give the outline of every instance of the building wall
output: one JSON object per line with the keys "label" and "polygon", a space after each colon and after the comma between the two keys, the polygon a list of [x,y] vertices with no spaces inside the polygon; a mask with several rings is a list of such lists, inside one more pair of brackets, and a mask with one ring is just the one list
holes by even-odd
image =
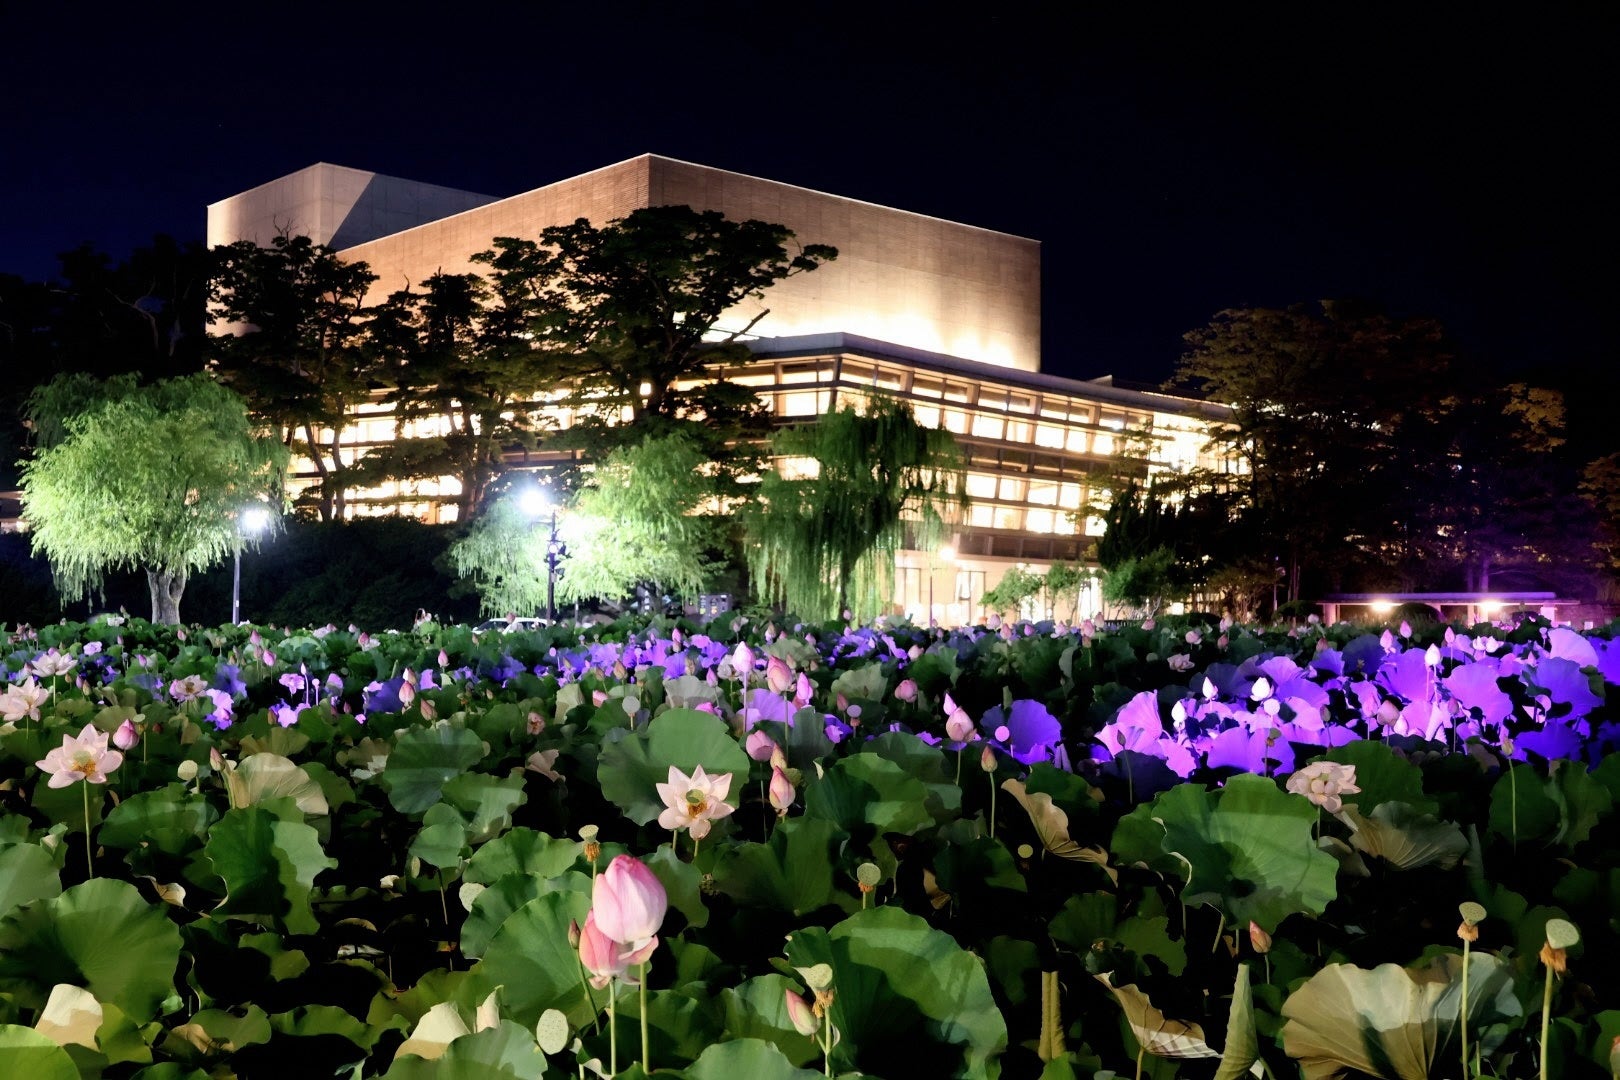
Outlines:
{"label": "building wall", "polygon": [[279,233],[309,235],[315,242],[342,248],[407,229],[496,201],[493,197],[324,163],[320,163],[215,203],[207,208],[207,242],[210,247],[246,239],[265,246]]}
{"label": "building wall", "polygon": [[[345,260],[367,262],[378,275],[378,297],[438,273],[479,271],[468,259],[503,235],[535,239],[543,228],[585,218],[600,226],[643,206],[684,204],[739,220],[753,218],[787,226],[801,243],[831,244],[841,252],[837,261],[776,284],[762,301],[746,301],[721,321],[723,329],[742,329],[765,308],[770,313],[753,328],[758,337],[786,337],[841,332],[1025,371],[1039,370],[1040,324],[1040,255],[1039,242],[749,176],[647,155],[348,246],[335,242]],[[319,166],[210,207],[210,244],[245,238],[267,239],[281,221],[310,219],[322,230],[339,213],[356,179]],[[337,195],[321,195],[320,182],[342,189]]]}

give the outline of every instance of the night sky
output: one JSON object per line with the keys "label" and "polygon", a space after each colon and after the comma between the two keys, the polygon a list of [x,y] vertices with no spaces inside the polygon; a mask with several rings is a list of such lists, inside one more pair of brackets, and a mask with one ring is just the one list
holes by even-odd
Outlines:
{"label": "night sky", "polygon": [[1606,315],[1613,287],[1615,104],[1610,32],[1597,15],[1520,11],[1520,22],[1484,10],[1440,12],[1298,4],[1275,10],[1196,14],[1158,5],[1121,23],[1112,6],[983,4],[972,17],[948,15],[940,4],[792,5],[798,26],[758,5],[570,5],[591,15],[540,14],[555,4],[435,5],[433,21],[417,21],[407,6],[347,5],[154,5],[99,17],[71,4],[15,5],[5,15],[4,151],[0,153],[0,270],[38,279],[54,272],[54,254],[86,241],[119,257],[157,232],[201,240],[207,203],[321,160],[496,195],[513,194],[649,151],[1035,238],[1044,244],[1044,369],[1057,374],[1159,380],[1170,374],[1184,334],[1224,307],[1354,296],[1381,302],[1394,314],[1439,316],[1468,353],[1518,371],[1602,370],[1615,358]]}

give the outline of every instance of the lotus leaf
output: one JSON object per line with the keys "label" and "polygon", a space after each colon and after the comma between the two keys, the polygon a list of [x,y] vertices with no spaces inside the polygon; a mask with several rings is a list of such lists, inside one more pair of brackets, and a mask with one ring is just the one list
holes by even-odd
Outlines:
{"label": "lotus leaf", "polygon": [[1468,849],[1468,843],[1457,824],[1437,820],[1432,814],[1421,814],[1404,802],[1381,802],[1369,817],[1362,815],[1355,804],[1347,804],[1337,817],[1352,829],[1351,843],[1357,850],[1383,859],[1397,869],[1408,870],[1434,863],[1445,869],[1453,868]]}
{"label": "lotus leaf", "polygon": [[713,714],[687,709],[672,709],[656,717],[643,731],[616,728],[604,739],[597,774],[603,796],[621,808],[629,818],[642,826],[657,818],[664,808],[655,785],[668,782],[671,766],[689,775],[701,764],[710,777],[730,773],[734,776],[726,801],[737,807],[751,762],[725,722]]}
{"label": "lotus leaf", "polygon": [[227,886],[226,898],[215,908],[216,914],[248,920],[292,933],[313,933],[319,928],[309,901],[315,876],[338,863],[324,854],[316,830],[306,824],[278,819],[268,808],[253,807],[231,810],[212,827],[204,853]]}
{"label": "lotus leaf", "polygon": [[407,815],[421,813],[439,800],[445,783],[482,760],[485,753],[483,744],[475,732],[459,726],[441,722],[430,726],[414,727],[402,732],[388,757],[382,776],[394,808]]}

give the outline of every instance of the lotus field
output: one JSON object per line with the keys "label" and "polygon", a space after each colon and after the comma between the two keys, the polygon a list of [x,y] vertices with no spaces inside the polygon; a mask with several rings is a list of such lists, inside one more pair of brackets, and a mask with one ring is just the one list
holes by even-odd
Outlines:
{"label": "lotus field", "polygon": [[1185,621],[1119,627],[1012,625],[943,632],[912,626],[777,625],[726,616],[705,626],[656,622],[483,635],[426,621],[403,633],[174,628],[109,617],[0,635],[0,1077],[195,1080],[228,1077],[682,1077],[705,1080],[871,1077],[1610,1077],[1620,1065],[1620,712],[1620,644],[1552,626],[1251,629]]}

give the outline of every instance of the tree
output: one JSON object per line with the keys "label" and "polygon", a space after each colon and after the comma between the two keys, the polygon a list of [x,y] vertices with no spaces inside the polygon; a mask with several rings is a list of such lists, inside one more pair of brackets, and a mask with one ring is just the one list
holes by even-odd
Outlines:
{"label": "tree", "polygon": [[852,602],[875,613],[892,596],[895,554],[905,546],[934,550],[943,536],[945,513],[965,504],[962,458],[949,431],[921,427],[906,404],[884,396],[873,396],[859,411],[848,404],[812,423],[782,430],[772,440],[772,452],[780,464],[763,476],[754,501],[744,510],[750,563],[758,590],[804,616],[826,617],[848,609]]}
{"label": "tree", "polygon": [[738,339],[759,319],[716,340],[721,316],[747,298],[761,298],[772,285],[837,257],[836,248],[814,244],[788,251],[795,234],[782,226],[754,220],[732,222],[716,211],[697,211],[686,205],[641,208],[598,228],[585,219],[543,230],[539,241],[497,237],[494,248],[475,255],[474,260],[489,266],[494,289],[522,309],[534,340],[568,352],[578,363],[579,404],[615,418],[627,408],[634,427],[656,417],[677,418],[691,411],[694,399],[675,385],[687,379],[709,380],[711,368],[747,357]]}
{"label": "tree", "polygon": [[[374,482],[386,479],[454,477],[458,481],[460,520],[469,521],[480,511],[493,482],[503,469],[505,449],[514,446],[534,447],[541,418],[538,396],[557,385],[563,373],[556,369],[554,349],[537,347],[516,326],[505,297],[495,296],[477,275],[432,275],[421,291],[401,290],[375,310],[369,327],[370,349],[384,359],[376,377],[393,385],[383,399],[394,406],[395,440],[366,454],[357,468],[358,476]],[[424,421],[437,421],[442,429],[434,435],[408,435],[409,430]]]}
{"label": "tree", "polygon": [[314,244],[308,236],[278,235],[267,248],[245,240],[215,249],[216,265],[209,295],[216,323],[228,331],[209,338],[220,381],[244,396],[255,416],[277,428],[281,442],[307,460],[319,479],[309,494],[322,521],[342,519],[350,463],[344,460],[341,443],[356,406],[370,399],[377,355],[365,348],[363,300],[376,277],[364,262],[344,263],[329,246]]}
{"label": "tree", "polygon": [[995,612],[1011,611],[1016,618],[1025,603],[1039,594],[1048,586],[1047,577],[1021,566],[1015,566],[1006,570],[996,586],[983,594],[981,602],[985,610]]}
{"label": "tree", "polygon": [[678,434],[645,438],[640,444],[615,451],[593,471],[563,520],[561,531],[569,552],[558,597],[565,601],[626,597],[641,583],[653,584],[655,590],[695,599],[716,563],[711,554],[724,543],[723,520],[714,513],[714,484],[709,460],[690,438]]}
{"label": "tree", "polygon": [[[140,386],[132,375],[95,384],[82,375],[49,384],[30,399],[30,419],[45,436],[22,470],[22,501],[34,551],[48,558],[59,591],[70,601],[100,589],[105,573],[120,569],[144,569],[151,595],[153,622],[176,623],[188,575],[217,563],[239,543],[234,518],[245,505],[265,498],[279,504],[287,460],[286,449],[254,428],[241,398],[202,374]],[[74,411],[62,416],[55,411],[69,402]]]}
{"label": "tree", "polygon": [[1166,547],[1159,547],[1138,557],[1126,558],[1104,573],[1101,590],[1103,599],[1112,604],[1121,604],[1140,609],[1149,617],[1156,616],[1163,607],[1165,599],[1174,587],[1171,572],[1175,559],[1174,551]]}

